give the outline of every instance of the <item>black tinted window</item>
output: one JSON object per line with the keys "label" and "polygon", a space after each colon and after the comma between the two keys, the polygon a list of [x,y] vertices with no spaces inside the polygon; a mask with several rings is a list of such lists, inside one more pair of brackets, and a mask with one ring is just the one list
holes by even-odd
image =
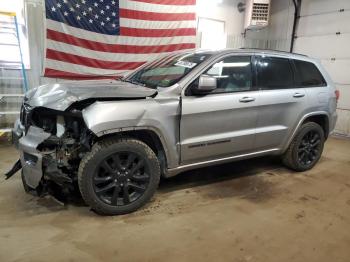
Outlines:
{"label": "black tinted window", "polygon": [[320,86],[324,86],[327,84],[326,83],[322,75],[314,64],[309,62],[297,60],[294,60],[295,65],[296,67],[299,86],[304,87]]}
{"label": "black tinted window", "polygon": [[291,65],[288,59],[280,58],[275,58],[268,57],[264,58],[260,58],[257,63],[258,77],[258,87],[265,89],[276,89],[291,88],[294,84],[293,73]]}
{"label": "black tinted window", "polygon": [[212,92],[215,93],[236,92],[245,91],[249,91],[252,85],[251,80],[252,82],[251,61],[251,57],[247,56],[232,56],[224,59],[216,63],[204,73],[214,77],[217,79],[217,88]]}

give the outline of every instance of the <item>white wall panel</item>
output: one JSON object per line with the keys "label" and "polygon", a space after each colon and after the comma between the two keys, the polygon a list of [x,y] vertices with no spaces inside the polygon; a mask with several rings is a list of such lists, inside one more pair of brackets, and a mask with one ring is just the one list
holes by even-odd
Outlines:
{"label": "white wall panel", "polygon": [[300,16],[315,14],[324,13],[341,9],[350,9],[350,1],[348,0],[303,0],[302,3],[301,11]]}
{"label": "white wall panel", "polygon": [[350,34],[334,35],[314,36],[308,36],[300,37],[295,40],[294,52],[299,53],[305,54],[310,56],[322,59],[341,58],[350,58]]}
{"label": "white wall panel", "polygon": [[321,60],[322,63],[325,68],[330,75],[332,79],[335,83],[346,85],[346,84],[350,84],[350,60],[346,59],[342,60],[337,60],[333,61],[327,60]]}
{"label": "white wall panel", "polygon": [[349,110],[345,110],[339,109],[337,111],[338,116],[338,120],[334,131],[337,133],[350,135],[350,112]]}
{"label": "white wall panel", "polygon": [[[315,57],[320,58],[323,65],[332,78],[340,92],[340,98],[338,104],[338,119],[336,127],[336,132],[350,135],[350,43],[350,0],[302,0],[301,14],[296,35],[298,36],[295,42],[295,47],[294,51],[306,54]],[[345,10],[339,13],[340,8]],[[336,35],[336,32],[340,32],[340,35]]]}
{"label": "white wall panel", "polygon": [[334,34],[337,32],[346,33],[350,33],[350,11],[344,11],[346,12],[327,13],[329,14],[300,17],[298,28],[297,36],[302,36],[309,35],[307,36],[317,35],[321,35]]}
{"label": "white wall panel", "polygon": [[345,110],[350,110],[350,85],[341,85],[337,84],[336,86],[337,88],[340,92],[340,98],[338,102],[338,108]]}

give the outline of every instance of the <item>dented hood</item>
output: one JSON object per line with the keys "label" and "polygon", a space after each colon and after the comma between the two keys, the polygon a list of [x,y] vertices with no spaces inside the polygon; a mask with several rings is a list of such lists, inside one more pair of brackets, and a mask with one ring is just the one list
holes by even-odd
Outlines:
{"label": "dented hood", "polygon": [[153,96],[158,92],[154,89],[144,87],[130,83],[114,80],[89,80],[87,81],[73,81],[51,84],[42,85],[29,91],[24,98],[26,103],[33,107],[38,107],[40,106],[56,110],[60,110],[62,111],[66,109],[75,102],[93,98],[100,99],[128,99],[143,98]]}

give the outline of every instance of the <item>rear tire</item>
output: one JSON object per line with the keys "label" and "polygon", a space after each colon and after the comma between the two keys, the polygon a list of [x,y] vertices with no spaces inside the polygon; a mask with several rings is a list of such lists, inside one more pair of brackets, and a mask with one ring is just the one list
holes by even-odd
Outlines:
{"label": "rear tire", "polygon": [[144,143],[138,140],[130,138],[113,138],[97,142],[89,153],[85,155],[80,164],[78,174],[78,183],[81,194],[85,202],[96,212],[103,215],[116,215],[129,213],[135,211],[149,201],[154,194],[158,186],[160,178],[160,167],[158,159],[152,149]]}
{"label": "rear tire", "polygon": [[314,122],[308,122],[303,124],[293,139],[284,155],[282,156],[282,160],[284,164],[291,169],[300,172],[308,170],[312,168],[319,160],[322,154],[324,146],[325,139],[324,132],[321,126]]}

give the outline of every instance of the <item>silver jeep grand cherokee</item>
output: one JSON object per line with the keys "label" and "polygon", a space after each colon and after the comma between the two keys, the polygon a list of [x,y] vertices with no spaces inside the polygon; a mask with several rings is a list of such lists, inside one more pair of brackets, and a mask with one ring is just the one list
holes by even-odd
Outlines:
{"label": "silver jeep grand cherokee", "polygon": [[336,92],[333,82],[318,62],[306,56],[265,50],[226,50],[217,51],[190,51],[175,53],[149,63],[119,81],[83,81],[44,85],[30,91],[25,96],[20,118],[15,125],[13,135],[20,153],[20,159],[7,175],[9,177],[22,167],[22,178],[25,190],[42,194],[53,188],[68,192],[78,188],[85,202],[98,213],[112,215],[132,212],[144,205],[156,191],[161,176],[169,177],[190,169],[236,160],[266,155],[279,155],[286,166],[296,171],[303,171],[312,168],[320,158],[324,143],[336,123]]}

